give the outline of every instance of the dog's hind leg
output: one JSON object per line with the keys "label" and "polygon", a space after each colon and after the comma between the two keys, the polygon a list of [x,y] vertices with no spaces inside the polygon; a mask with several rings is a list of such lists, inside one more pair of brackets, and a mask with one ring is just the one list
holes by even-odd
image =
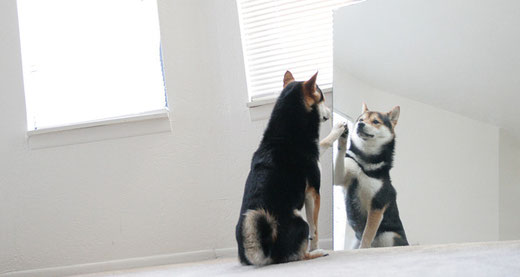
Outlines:
{"label": "dog's hind leg", "polygon": [[309,227],[310,251],[317,250],[319,242],[318,233],[318,218],[320,206],[320,196],[317,190],[313,187],[307,186],[305,193],[305,204],[306,216]]}
{"label": "dog's hind leg", "polygon": [[274,245],[272,255],[274,263],[282,263],[303,260],[308,252],[309,234],[309,230],[308,223],[303,219],[299,210],[295,209],[294,212],[294,216],[282,218],[279,222],[279,236]]}
{"label": "dog's hind leg", "polygon": [[294,210],[294,217],[290,218],[286,218],[283,222],[280,222],[280,229],[279,233],[280,237],[276,242],[273,251],[273,255],[275,262],[287,262],[312,259],[329,255],[323,250],[319,249],[308,252],[308,243],[309,229],[308,224],[301,216],[299,210]]}

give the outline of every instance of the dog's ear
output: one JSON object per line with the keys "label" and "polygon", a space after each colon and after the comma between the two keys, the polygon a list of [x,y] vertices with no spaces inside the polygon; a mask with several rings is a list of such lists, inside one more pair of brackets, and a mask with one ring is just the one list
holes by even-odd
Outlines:
{"label": "dog's ear", "polygon": [[365,102],[363,102],[362,105],[362,113],[368,112],[369,110]]}
{"label": "dog's ear", "polygon": [[317,71],[310,79],[304,82],[304,88],[306,88],[306,90],[310,92],[315,93],[316,89],[316,81],[318,73]]}
{"label": "dog's ear", "polygon": [[316,81],[318,73],[317,71],[311,78],[303,83],[303,88],[304,98],[306,103],[309,108],[317,102],[319,101],[319,95],[316,90]]}
{"label": "dog's ear", "polygon": [[295,81],[295,80],[292,74],[288,69],[284,75],[283,84],[283,88],[284,88],[290,83]]}
{"label": "dog's ear", "polygon": [[387,113],[388,116],[393,126],[395,127],[397,123],[399,116],[400,112],[400,108],[399,106],[395,106],[391,111]]}

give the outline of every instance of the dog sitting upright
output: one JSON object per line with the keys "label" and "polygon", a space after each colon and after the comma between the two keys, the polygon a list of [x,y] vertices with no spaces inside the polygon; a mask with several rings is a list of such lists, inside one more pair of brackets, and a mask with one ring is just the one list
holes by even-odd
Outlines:
{"label": "dog sitting upright", "polygon": [[[347,141],[348,127],[338,139],[338,153],[336,157],[335,172],[335,185],[343,185],[346,189],[346,202],[348,222],[355,232],[356,239],[353,244],[353,248],[400,246],[408,245],[406,235],[400,218],[396,201],[396,191],[392,185],[389,172],[392,167],[395,142],[395,127],[397,123],[400,111],[399,106],[394,107],[390,112],[384,113],[369,111],[364,102],[362,113],[354,124],[348,137],[349,141],[347,150]],[[337,134],[341,126],[337,125],[330,134]]]}
{"label": "dog sitting upright", "polygon": [[[317,224],[320,201],[319,191],[320,185],[319,153],[318,144],[320,122],[330,118],[330,110],[325,106],[323,94],[316,84],[317,73],[305,82],[296,82],[288,70],[284,77],[284,87],[275,105],[258,150],[254,153],[245,187],[240,215],[236,230],[236,237],[240,262],[246,265],[262,265],[322,257],[326,254],[322,251],[312,249],[317,247]],[[311,228],[311,248],[312,252],[308,252],[309,226],[299,213],[305,203],[308,221]]]}

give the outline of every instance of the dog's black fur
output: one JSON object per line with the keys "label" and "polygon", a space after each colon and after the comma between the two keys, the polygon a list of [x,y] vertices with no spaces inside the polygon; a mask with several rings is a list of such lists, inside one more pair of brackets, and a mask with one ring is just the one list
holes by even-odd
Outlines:
{"label": "dog's black fur", "polygon": [[[320,171],[317,163],[319,158],[318,143],[320,123],[320,116],[316,105],[312,106],[310,110],[305,106],[304,97],[304,82],[290,82],[283,90],[278,98],[258,149],[253,156],[249,173],[245,186],[239,220],[236,226],[236,237],[240,262],[246,265],[259,265],[271,263],[282,263],[302,259],[302,250],[307,248],[309,233],[308,224],[299,216],[295,214],[294,210],[301,210],[304,204],[306,185],[313,186],[318,192],[320,185]],[[260,247],[248,249],[251,245],[251,241],[247,241],[244,224],[247,211],[263,211],[256,219],[252,227],[257,233],[252,235],[253,240],[257,239]],[[247,251],[261,251],[265,261],[247,259]],[[317,87],[316,91],[320,94],[323,102],[323,94]],[[265,214],[269,215],[273,220],[269,221]]]}

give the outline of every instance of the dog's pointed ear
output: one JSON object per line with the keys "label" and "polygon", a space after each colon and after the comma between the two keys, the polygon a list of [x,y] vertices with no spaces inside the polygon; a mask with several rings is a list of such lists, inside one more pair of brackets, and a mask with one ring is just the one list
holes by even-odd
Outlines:
{"label": "dog's pointed ear", "polygon": [[284,75],[283,84],[283,88],[284,88],[290,83],[295,81],[295,80],[292,74],[289,70],[287,70]]}
{"label": "dog's pointed ear", "polygon": [[365,102],[363,102],[362,105],[362,113],[368,112],[369,110]]}
{"label": "dog's pointed ear", "polygon": [[392,124],[395,128],[395,126],[397,123],[399,116],[400,112],[400,108],[399,106],[395,106],[391,111],[387,113]]}
{"label": "dog's pointed ear", "polygon": [[316,81],[318,73],[317,71],[311,78],[303,83],[304,89],[306,92],[315,93],[316,89]]}
{"label": "dog's pointed ear", "polygon": [[303,91],[305,102],[307,106],[308,109],[312,109],[310,108],[319,100],[319,96],[316,90],[316,81],[318,73],[317,71],[310,79],[304,82],[303,83]]}

